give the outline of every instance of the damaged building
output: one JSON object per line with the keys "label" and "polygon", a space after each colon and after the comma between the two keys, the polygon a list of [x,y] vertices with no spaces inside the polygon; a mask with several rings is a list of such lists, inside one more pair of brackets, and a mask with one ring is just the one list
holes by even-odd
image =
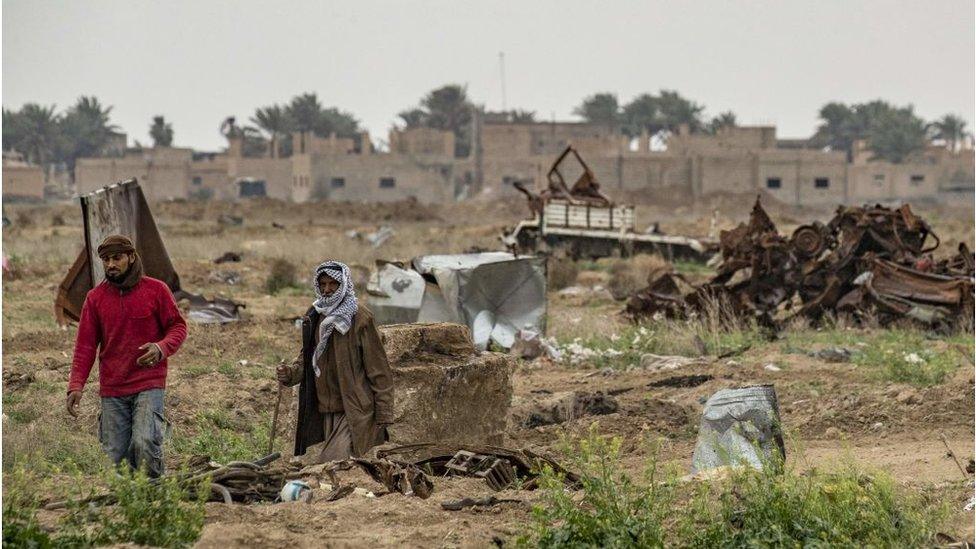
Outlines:
{"label": "damaged building", "polygon": [[210,153],[167,147],[128,149],[113,157],[79,159],[75,170],[76,192],[86,194],[108,183],[132,177],[140,179],[148,199],[235,199],[260,196],[298,202],[318,200],[391,201],[413,198],[426,203],[452,202],[484,193],[496,195],[513,192],[516,181],[540,189],[553,158],[570,144],[583,155],[607,190],[662,193],[689,201],[714,193],[764,191],[785,204],[822,205],[907,200],[973,199],[974,157],[971,147],[955,152],[933,145],[901,164],[873,160],[865,142],[856,143],[852,154],[815,148],[808,140],[780,139],[774,126],[724,127],[713,134],[693,133],[682,127],[664,143],[645,133],[633,139],[619,130],[596,124],[569,122],[515,122],[496,113],[479,113],[473,125],[470,155],[457,157],[453,132],[428,128],[391,129],[386,151],[377,150],[366,133],[352,137],[326,136],[297,132],[291,135],[292,151],[288,156],[269,148],[258,155],[246,149],[242,138],[229,137],[226,152]]}

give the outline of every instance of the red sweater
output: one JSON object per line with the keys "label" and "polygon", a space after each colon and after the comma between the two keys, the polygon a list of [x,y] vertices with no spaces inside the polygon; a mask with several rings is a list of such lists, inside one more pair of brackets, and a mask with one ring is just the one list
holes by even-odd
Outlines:
{"label": "red sweater", "polygon": [[[129,291],[124,294],[106,280],[88,292],[82,309],[68,388],[68,392],[82,389],[87,381],[97,353],[99,360],[99,392],[101,397],[117,397],[135,394],[146,390],[165,387],[168,364],[166,358],[178,351],[187,334],[186,324],[168,287],[162,281],[145,276]],[[145,343],[157,343],[163,354],[163,361],[153,366],[139,366],[136,361],[145,352],[138,349]]]}

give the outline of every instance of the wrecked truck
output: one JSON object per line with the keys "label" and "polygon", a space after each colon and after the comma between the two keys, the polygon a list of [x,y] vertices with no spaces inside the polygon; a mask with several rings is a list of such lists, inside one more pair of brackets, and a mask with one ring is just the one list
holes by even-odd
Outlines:
{"label": "wrecked truck", "polygon": [[705,262],[718,250],[717,241],[662,234],[655,227],[644,233],[635,232],[634,205],[617,205],[604,195],[593,172],[574,148],[569,145],[553,164],[547,175],[548,187],[538,194],[519,181],[514,182],[514,187],[526,196],[533,218],[520,221],[514,228],[503,233],[501,240],[513,254],[564,253],[574,259],[595,259],[615,255],[628,256],[639,253],[657,254],[671,261],[678,259]]}

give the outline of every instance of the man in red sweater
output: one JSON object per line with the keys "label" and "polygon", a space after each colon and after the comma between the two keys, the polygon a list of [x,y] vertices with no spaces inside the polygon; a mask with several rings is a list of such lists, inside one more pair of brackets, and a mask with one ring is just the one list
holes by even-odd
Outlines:
{"label": "man in red sweater", "polygon": [[167,358],[177,351],[187,336],[186,326],[169,288],[161,281],[144,275],[141,261],[131,241],[125,236],[113,235],[105,238],[96,250],[103,264],[106,279],[88,293],[82,309],[68,388],[67,411],[76,418],[82,393],[97,354],[99,361],[99,392],[101,399],[99,436],[102,447],[116,465],[125,460],[133,468],[144,466],[151,477],[163,474],[162,444],[166,423],[163,414],[163,397],[167,372]]}

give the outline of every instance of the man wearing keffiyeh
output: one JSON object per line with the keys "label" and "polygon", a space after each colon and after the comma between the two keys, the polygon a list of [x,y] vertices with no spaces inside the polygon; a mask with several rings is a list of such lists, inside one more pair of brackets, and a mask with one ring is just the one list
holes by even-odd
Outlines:
{"label": "man wearing keffiyeh", "polygon": [[387,440],[386,427],[393,423],[393,378],[384,349],[370,311],[358,303],[348,266],[336,261],[326,261],[318,266],[313,273],[312,284],[317,298],[302,319],[303,340],[302,351],[292,365],[278,366],[277,379],[288,387],[299,383],[299,414],[294,455],[304,455],[310,446],[324,441],[318,460],[322,462],[362,455],[370,448]]}

